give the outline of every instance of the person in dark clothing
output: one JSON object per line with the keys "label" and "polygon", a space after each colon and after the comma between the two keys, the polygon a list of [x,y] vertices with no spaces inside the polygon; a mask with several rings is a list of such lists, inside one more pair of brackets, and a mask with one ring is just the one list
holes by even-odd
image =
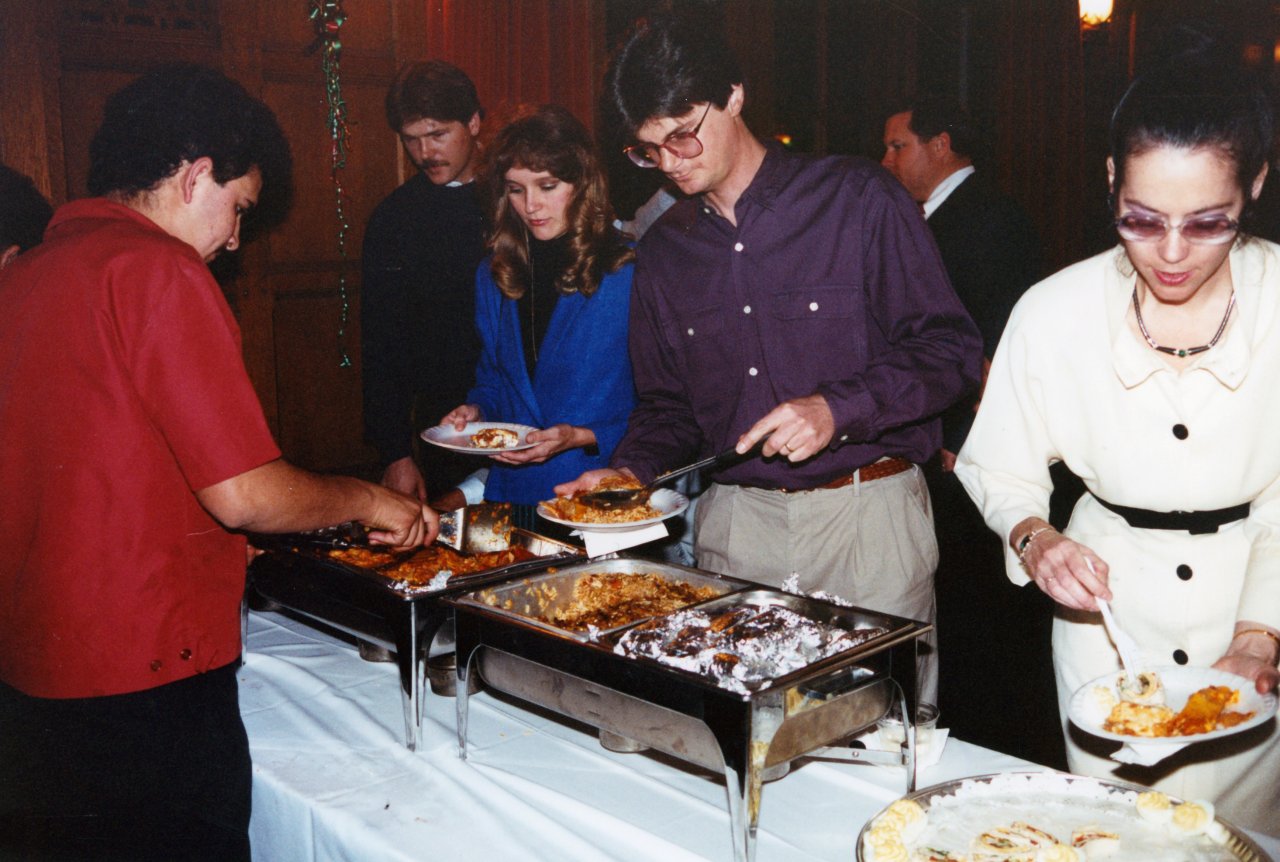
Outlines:
{"label": "person in dark clothing", "polygon": [[27,176],[5,165],[0,164],[0,270],[20,254],[41,242],[45,228],[52,216],[52,207]]}
{"label": "person in dark clothing", "polygon": [[478,141],[483,114],[473,83],[462,70],[438,60],[407,65],[392,84],[386,99],[387,121],[419,171],[378,205],[368,223],[363,246],[361,315],[365,437],[377,449],[383,468],[382,484],[425,500],[455,486],[476,464],[440,449],[424,453],[426,474],[415,459],[417,433],[463,401],[472,384],[480,347],[474,324],[474,286],[476,269],[483,257],[486,228],[483,198],[474,180],[480,157]]}
{"label": "person in dark clothing", "polygon": [[[947,724],[964,739],[1054,766],[1064,765],[1066,755],[1058,739],[1056,714],[1028,717],[1016,704],[1032,690],[1046,701],[1053,693],[1052,670],[1041,651],[1024,649],[1027,643],[1048,644],[1052,604],[1036,591],[1016,589],[1004,579],[1002,549],[951,469],[973,422],[977,399],[966,397],[943,414],[943,450],[924,469],[934,509],[940,560],[936,578],[940,653],[945,656],[938,703]],[[983,340],[984,368],[988,368],[1012,308],[1023,292],[1043,274],[1039,238],[1022,208],[987,182],[974,166],[981,135],[964,110],[952,100],[933,94],[919,97],[890,116],[885,123],[883,165],[898,178],[921,207],[955,291],[980,330]],[[993,615],[1004,622],[996,628],[989,623]],[[1020,732],[1037,726],[1040,732]]]}
{"label": "person in dark clothing", "polygon": [[[777,586],[794,578],[800,590],[827,592],[864,607],[917,619],[933,619],[934,536],[927,492],[918,465],[934,455],[942,439],[938,413],[978,386],[981,368],[979,335],[948,283],[940,258],[909,196],[880,166],[862,159],[795,155],[757,139],[744,120],[745,78],[723,35],[690,18],[664,17],[641,23],[615,55],[606,78],[606,101],[636,166],[661,171],[684,196],[647,231],[638,248],[629,333],[638,402],[610,466],[643,482],[684,463],[733,447],[744,456],[760,443],[760,454],[711,475],[696,516],[696,554],[699,567]],[[919,690],[927,701],[936,695],[936,656],[924,646]],[[563,496],[591,489],[610,472],[597,469],[555,489]]]}

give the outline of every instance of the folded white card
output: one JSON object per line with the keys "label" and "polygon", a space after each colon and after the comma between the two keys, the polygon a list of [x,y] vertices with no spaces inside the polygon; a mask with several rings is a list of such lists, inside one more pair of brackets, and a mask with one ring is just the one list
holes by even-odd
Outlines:
{"label": "folded white card", "polygon": [[616,552],[667,537],[669,533],[664,521],[633,530],[600,532],[583,529],[576,531],[584,540],[588,557],[593,558]]}

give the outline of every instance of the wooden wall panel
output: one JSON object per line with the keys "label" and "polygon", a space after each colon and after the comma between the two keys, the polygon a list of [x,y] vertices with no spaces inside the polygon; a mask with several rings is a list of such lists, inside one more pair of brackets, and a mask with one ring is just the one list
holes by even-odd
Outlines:
{"label": "wooden wall panel", "polygon": [[50,158],[50,154],[61,150],[61,133],[58,110],[49,108],[58,102],[59,51],[54,34],[54,6],[22,0],[0,0],[0,161],[30,177],[41,192],[57,203],[66,200],[61,158]]}
{"label": "wooden wall panel", "polygon": [[61,84],[61,123],[63,134],[63,162],[66,180],[67,199],[72,199],[87,196],[88,155],[90,142],[100,123],[106,97],[128,83],[136,75],[109,70],[91,69],[71,69],[63,72]]}
{"label": "wooden wall panel", "polygon": [[589,128],[593,128],[604,59],[604,0],[430,0],[427,9],[427,54],[456,64],[473,77],[482,102],[497,117],[518,104],[536,104],[555,101],[571,110]]}
{"label": "wooden wall panel", "polygon": [[[333,290],[308,290],[310,275],[275,276],[277,286],[273,325],[279,412],[277,440],[291,461],[317,469],[351,471],[367,458],[343,459],[364,451],[360,416],[361,394],[358,355],[352,368],[339,368],[335,347],[341,306]],[[351,318],[358,321],[358,300],[352,301]]]}
{"label": "wooden wall panel", "polygon": [[[294,205],[288,221],[273,236],[273,264],[287,266],[333,264],[339,261],[337,203],[330,170],[332,142],[327,124],[328,114],[323,91],[311,82],[278,82],[265,85],[263,92],[267,104],[285,106],[277,109],[277,115],[289,139],[295,163]],[[343,209],[347,224],[346,245],[349,257],[358,260],[364,226],[383,189],[393,189],[397,181],[395,140],[382,117],[381,101],[386,87],[343,85],[352,134],[345,167],[338,172],[344,193]]]}
{"label": "wooden wall panel", "polygon": [[1086,173],[1084,161],[1084,79],[1077,3],[1072,0],[1053,0],[1032,12],[1015,0],[1000,0],[985,11],[996,15],[996,23],[987,25],[998,40],[994,98],[1000,120],[996,128],[997,172],[1000,184],[1025,207],[1041,234],[1050,271],[1083,258]]}

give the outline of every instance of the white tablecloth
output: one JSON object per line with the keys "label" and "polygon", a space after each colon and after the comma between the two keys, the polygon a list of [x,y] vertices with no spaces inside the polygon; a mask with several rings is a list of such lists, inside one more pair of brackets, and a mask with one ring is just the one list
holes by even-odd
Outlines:
{"label": "white tablecloth", "polygon": [[[271,862],[510,859],[568,862],[575,860],[732,860],[724,779],[660,755],[611,753],[599,745],[594,730],[482,693],[471,698],[468,761],[457,756],[453,699],[427,694],[422,733],[416,753],[404,748],[402,710],[395,665],[363,662],[351,645],[276,613],[253,613],[249,618],[248,649],[240,676],[241,710],[250,740],[254,774],[252,831],[253,859]],[[800,761],[788,776],[764,785],[756,862],[853,861],[857,833],[870,816],[906,790],[903,769],[869,764]],[[970,775],[1036,768],[1027,762],[951,739],[939,763],[922,771],[920,787]],[[1280,841],[1256,837],[1272,855],[1280,859]]]}

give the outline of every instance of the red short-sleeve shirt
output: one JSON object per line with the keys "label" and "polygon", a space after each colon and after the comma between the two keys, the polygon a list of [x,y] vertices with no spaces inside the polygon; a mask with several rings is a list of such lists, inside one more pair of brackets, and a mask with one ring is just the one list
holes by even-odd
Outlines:
{"label": "red short-sleeve shirt", "polygon": [[239,330],[217,284],[195,250],[128,208],[99,198],[73,202],[57,210],[43,243],[0,273],[0,518],[5,542],[0,552],[0,679],[29,695],[58,698],[97,696],[142,690],[226,665],[239,655],[239,603],[244,589],[245,541],[227,532],[200,506],[194,492],[280,457],[241,359]]}

